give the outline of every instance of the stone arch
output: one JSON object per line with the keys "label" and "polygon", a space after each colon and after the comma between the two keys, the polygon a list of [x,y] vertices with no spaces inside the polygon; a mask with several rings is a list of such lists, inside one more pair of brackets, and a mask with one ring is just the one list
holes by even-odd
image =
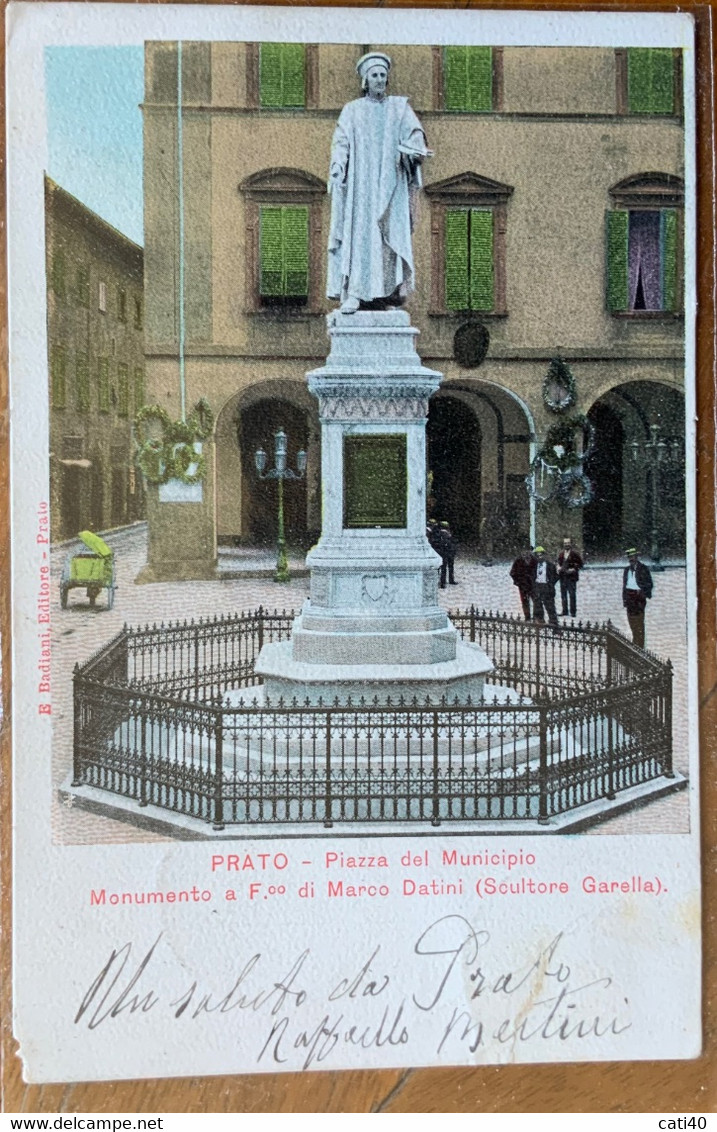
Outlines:
{"label": "stone arch", "polygon": [[[645,553],[649,553],[655,513],[654,506],[656,488],[658,544],[663,554],[683,554],[685,547],[685,520],[686,512],[684,458],[674,458],[675,448],[684,453],[685,418],[684,393],[674,385],[665,381],[644,379],[611,386],[594,400],[587,413],[595,428],[595,445],[585,464],[585,470],[593,485],[593,500],[583,509],[583,545],[590,556],[596,558],[620,554],[628,543],[638,545]],[[644,458],[645,443],[651,439],[652,424],[659,425],[661,435],[668,443],[670,460],[666,459],[657,472],[657,482]]]}
{"label": "stone arch", "polygon": [[289,456],[294,467],[297,448],[305,446],[307,453],[306,480],[300,484],[290,484],[285,494],[289,536],[303,544],[317,535],[320,524],[320,436],[317,405],[304,383],[286,377],[261,381],[235,393],[227,400],[217,416],[215,435],[216,447],[216,488],[217,540],[220,545],[272,541],[276,520],[274,497],[276,485],[259,481],[254,466],[254,451],[264,446],[269,458],[269,467],[273,462],[273,432],[282,426],[289,436]]}
{"label": "stone arch", "polygon": [[[452,521],[458,540],[467,545],[479,546],[489,559],[495,554],[510,554],[533,534],[533,514],[525,483],[534,449],[534,430],[530,413],[520,400],[508,390],[493,383],[457,378],[446,382],[430,402],[427,428],[429,469],[433,470],[435,488],[434,509],[453,513],[433,516]],[[454,478],[449,492],[436,478],[436,450],[439,433],[443,436],[442,442],[450,449],[442,475]]]}

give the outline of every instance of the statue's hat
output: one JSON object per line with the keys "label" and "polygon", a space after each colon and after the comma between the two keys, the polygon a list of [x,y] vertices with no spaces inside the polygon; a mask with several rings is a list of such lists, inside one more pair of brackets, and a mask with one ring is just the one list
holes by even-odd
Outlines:
{"label": "statue's hat", "polygon": [[369,52],[361,57],[356,64],[356,69],[362,81],[369,67],[377,63],[384,65],[389,71],[391,67],[391,58],[382,52]]}

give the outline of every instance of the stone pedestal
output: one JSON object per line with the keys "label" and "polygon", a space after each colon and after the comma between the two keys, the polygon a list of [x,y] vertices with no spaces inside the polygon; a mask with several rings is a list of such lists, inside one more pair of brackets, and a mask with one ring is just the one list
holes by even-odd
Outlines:
{"label": "stone pedestal", "polygon": [[306,559],[311,572],[310,597],[294,624],[291,641],[265,645],[255,665],[269,698],[328,699],[366,696],[383,700],[399,696],[479,698],[491,661],[477,646],[464,644],[437,601],[439,558],[426,540],[426,420],[429,396],[440,386],[441,374],[422,366],[414,345],[417,334],[404,311],[332,313],[327,320],[332,347],[325,366],[308,374],[308,387],[318,399],[322,433],[322,536]]}

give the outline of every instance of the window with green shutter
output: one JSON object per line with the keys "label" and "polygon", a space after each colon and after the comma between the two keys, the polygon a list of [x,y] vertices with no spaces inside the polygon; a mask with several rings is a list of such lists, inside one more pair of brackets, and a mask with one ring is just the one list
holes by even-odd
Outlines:
{"label": "window with green shutter", "polygon": [[659,209],[615,209],[606,213],[607,308],[613,313],[676,312],[681,308],[679,258],[681,211],[675,208]]}
{"label": "window with green shutter", "polygon": [[443,93],[444,109],[448,111],[482,113],[494,110],[493,48],[481,46],[450,46],[443,49]]}
{"label": "window with green shutter", "polygon": [[118,321],[122,323],[127,323],[127,294],[124,288],[119,287],[117,290],[117,313]]}
{"label": "window with green shutter", "polygon": [[90,290],[89,269],[83,266],[77,268],[76,283],[76,298],[78,305],[84,308],[89,308],[90,302]]}
{"label": "window with green shutter", "polygon": [[676,61],[674,51],[669,48],[628,48],[627,53],[627,108],[630,113],[660,115],[671,115],[676,113],[675,96],[675,71]]}
{"label": "window with green shutter", "polygon": [[88,355],[83,352],[76,354],[75,365],[75,399],[77,411],[81,413],[88,413],[90,409],[90,376]]}
{"label": "window with green shutter", "polygon": [[262,108],[295,108],[304,107],[306,103],[306,73],[305,48],[304,44],[286,43],[261,43],[259,50],[259,103]]}
{"label": "window with green shutter", "polygon": [[66,369],[67,357],[64,345],[56,344],[51,347],[51,371],[50,375],[51,381],[51,387],[52,407],[56,409],[64,409],[66,405]]}
{"label": "window with green shutter", "polygon": [[118,412],[121,417],[127,417],[129,414],[129,366],[125,363],[120,363],[117,368],[118,378]]}
{"label": "window with green shutter", "polygon": [[447,209],[445,213],[445,307],[450,310],[493,311],[495,304],[494,232],[494,215],[491,209]]}
{"label": "window with green shutter", "polygon": [[105,357],[97,359],[97,368],[98,405],[100,413],[108,413],[110,408],[109,359]]}
{"label": "window with green shutter", "polygon": [[260,208],[260,279],[259,292],[263,303],[305,303],[308,297],[309,285],[309,206],[267,206]]}
{"label": "window with green shutter", "polygon": [[144,375],[144,368],[141,366],[136,366],[134,372],[134,413],[138,412],[145,404]]}

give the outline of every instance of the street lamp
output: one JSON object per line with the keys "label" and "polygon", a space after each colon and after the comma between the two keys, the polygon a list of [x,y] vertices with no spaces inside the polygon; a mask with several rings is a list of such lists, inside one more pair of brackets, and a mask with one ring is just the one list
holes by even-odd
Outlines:
{"label": "street lamp", "polygon": [[661,561],[659,541],[660,533],[660,498],[659,471],[661,467],[675,467],[679,464],[682,448],[679,438],[663,439],[659,424],[652,423],[650,427],[651,439],[642,443],[636,439],[630,443],[634,466],[645,468],[651,479],[652,510],[651,521],[651,555],[653,571],[663,571],[664,567]]}
{"label": "street lamp", "polygon": [[263,480],[274,479],[278,481],[278,516],[277,561],[274,581],[285,582],[290,579],[286,549],[284,529],[283,486],[284,480],[296,480],[304,478],[307,462],[307,453],[301,449],[297,454],[297,472],[287,467],[287,435],[282,429],[274,433],[274,467],[266,473],[267,453],[261,448],[255,452],[255,464],[258,477]]}

